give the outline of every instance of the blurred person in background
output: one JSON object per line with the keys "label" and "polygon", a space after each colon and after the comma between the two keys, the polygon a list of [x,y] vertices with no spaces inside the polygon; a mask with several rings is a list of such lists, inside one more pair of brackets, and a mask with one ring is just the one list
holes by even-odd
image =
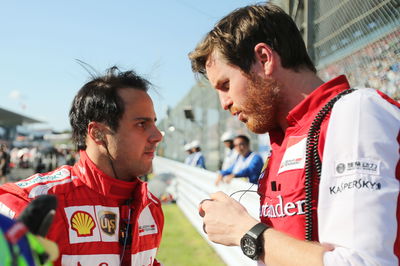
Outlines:
{"label": "blurred person in background", "polygon": [[235,134],[229,131],[226,132],[225,131],[221,137],[221,142],[223,142],[225,149],[223,162],[221,168],[221,170],[226,170],[232,166],[237,159],[238,155],[239,156],[238,152],[234,149],[234,146],[233,141],[235,137]]}
{"label": "blurred person in background", "polygon": [[185,164],[190,165],[191,165],[191,160],[192,162],[193,156],[194,154],[192,150],[192,146],[191,143],[188,143],[184,145],[184,149],[187,154],[187,156],[184,161]]}
{"label": "blurred person in background", "polygon": [[239,155],[236,160],[229,168],[225,170],[221,170],[217,176],[215,183],[217,186],[222,181],[226,183],[230,183],[233,178],[238,177],[247,177],[250,183],[257,184],[260,173],[263,166],[263,161],[260,155],[250,150],[250,140],[247,136],[243,135],[239,135],[234,138],[233,143],[236,151]]}
{"label": "blurred person in background", "polygon": [[18,167],[23,168],[29,168],[30,153],[30,149],[27,147],[23,147],[19,149],[17,154],[18,158]]}
{"label": "blurred person in background", "polygon": [[201,168],[206,169],[205,160],[205,158],[201,151],[201,149],[199,141],[195,140],[191,143],[192,158],[190,164],[190,165]]}
{"label": "blurred person in background", "polygon": [[1,144],[0,147],[0,184],[3,184],[7,182],[7,175],[9,174],[10,156],[7,146],[5,144]]}
{"label": "blurred person in background", "polygon": [[204,218],[204,229],[211,241],[230,246],[240,246],[244,254],[250,258],[269,265],[400,265],[399,201],[400,177],[399,165],[400,105],[380,91],[368,88],[352,89],[343,75],[326,82],[322,81],[316,74],[316,69],[308,54],[300,32],[292,18],[279,7],[269,3],[247,6],[236,10],[221,19],[189,55],[194,72],[204,74],[217,91],[222,107],[243,122],[252,131],[259,134],[269,133],[272,145],[272,154],[259,179],[258,192],[260,196],[260,221],[252,217],[240,203],[221,192],[213,193],[210,200],[203,201],[200,205],[200,213]]}
{"label": "blurred person in background", "polygon": [[79,90],[73,101],[69,115],[72,128],[73,139],[80,154],[80,159],[74,166],[64,165],[48,173],[34,175],[27,179],[14,183],[9,183],[0,187],[0,211],[12,218],[17,217],[25,206],[36,197],[43,194],[54,194],[59,201],[53,224],[46,236],[58,244],[60,251],[60,257],[54,265],[159,265],[155,257],[160,244],[164,221],[160,201],[148,191],[147,184],[137,178],[150,172],[157,144],[161,141],[162,135],[155,125],[156,117],[152,101],[148,93],[149,82],[132,71],[121,72],[114,66],[104,76],[94,77]]}

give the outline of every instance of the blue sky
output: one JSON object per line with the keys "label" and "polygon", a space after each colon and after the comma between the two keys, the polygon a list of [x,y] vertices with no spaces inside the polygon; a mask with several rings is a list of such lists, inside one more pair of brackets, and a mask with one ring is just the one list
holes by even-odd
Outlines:
{"label": "blue sky", "polygon": [[245,5],[260,2],[247,0],[204,0],[200,1],[188,0],[132,0],[128,1],[82,0],[56,1],[45,0],[41,1],[0,1],[0,107],[48,122],[34,127],[38,128],[52,128],[56,130],[69,129],[68,112],[73,98],[78,89],[88,80],[89,75],[74,59],[79,59],[89,64],[102,73],[110,66],[117,65],[123,70],[133,69],[150,80],[157,88],[159,95],[152,93],[158,118],[163,118],[167,106],[175,106],[195,83],[187,55],[218,20],[232,10]]}

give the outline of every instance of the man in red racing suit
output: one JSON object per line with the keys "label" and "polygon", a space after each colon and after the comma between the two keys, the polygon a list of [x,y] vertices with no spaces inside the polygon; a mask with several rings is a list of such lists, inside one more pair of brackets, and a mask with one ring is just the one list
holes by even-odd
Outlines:
{"label": "man in red racing suit", "polygon": [[[125,246],[125,253],[131,257],[132,265],[157,265],[154,261],[157,249],[160,243],[163,226],[163,218],[160,201],[148,191],[147,184],[138,179],[132,182],[128,182],[114,179],[104,173],[87,157],[86,152],[82,151],[80,160],[73,166],[63,166],[51,172],[44,174],[37,174],[15,183],[9,183],[0,187],[0,202],[3,211],[7,210],[6,214],[12,218],[18,217],[21,212],[32,199],[43,194],[53,194],[57,196],[58,204],[55,218],[47,237],[58,244],[61,255],[56,265],[119,265],[124,244],[122,235],[128,221],[131,220],[131,246]],[[129,210],[131,215],[129,220]]]}
{"label": "man in red racing suit", "polygon": [[0,189],[0,212],[14,218],[17,217],[28,203],[37,196],[45,194],[53,194],[57,196],[58,204],[55,216],[47,237],[59,244],[60,256],[54,265],[80,265],[84,266],[103,265],[159,265],[155,257],[160,244],[164,220],[160,201],[149,192],[146,184],[137,178],[151,170],[156,145],[163,138],[155,125],[155,113],[151,99],[147,93],[147,81],[137,75],[133,71],[121,72],[112,67],[105,76],[96,78],[84,85],[75,97],[70,113],[70,120],[73,131],[73,138],[80,152],[80,160],[73,166],[62,166],[52,172],[34,175],[24,180],[3,185]]}

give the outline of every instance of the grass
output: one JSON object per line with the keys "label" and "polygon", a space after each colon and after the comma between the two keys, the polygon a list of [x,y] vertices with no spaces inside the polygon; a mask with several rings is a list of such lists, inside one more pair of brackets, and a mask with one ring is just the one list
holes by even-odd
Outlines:
{"label": "grass", "polygon": [[187,219],[176,204],[163,204],[163,209],[165,217],[165,223],[162,241],[157,256],[157,260],[165,266],[224,266],[226,265],[196,230]]}

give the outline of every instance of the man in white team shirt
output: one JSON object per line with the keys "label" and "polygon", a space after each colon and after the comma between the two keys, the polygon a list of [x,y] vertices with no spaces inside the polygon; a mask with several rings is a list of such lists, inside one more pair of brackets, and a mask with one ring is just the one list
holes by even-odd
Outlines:
{"label": "man in white team shirt", "polygon": [[[273,151],[267,166],[259,178],[258,192],[260,196],[260,215],[261,223],[249,215],[243,206],[222,192],[213,193],[210,200],[202,201],[199,212],[204,218],[204,229],[211,241],[228,246],[240,246],[246,256],[270,265],[400,265],[400,196],[399,192],[400,184],[400,105],[379,91],[367,88],[352,90],[344,75],[325,82],[317,76],[315,67],[308,54],[300,33],[292,18],[277,6],[268,3],[248,6],[235,10],[219,21],[190,54],[193,71],[206,76],[218,94],[222,107],[243,122],[253,132],[258,134],[269,133]],[[321,115],[320,111],[328,115]]]}
{"label": "man in white team shirt", "polygon": [[234,163],[229,168],[225,170],[221,170],[218,174],[215,183],[217,185],[222,181],[226,183],[230,183],[233,178],[238,177],[247,177],[252,184],[257,184],[260,173],[263,165],[263,161],[260,155],[250,150],[250,140],[247,136],[243,135],[239,135],[234,138],[234,145],[235,149],[239,155]]}
{"label": "man in white team shirt", "polygon": [[193,166],[201,168],[206,169],[205,160],[205,158],[201,151],[200,144],[198,140],[195,140],[192,142],[191,143],[192,158],[190,164],[192,166]]}
{"label": "man in white team shirt", "polygon": [[187,154],[187,156],[184,161],[185,164],[190,165],[193,158],[192,146],[191,143],[188,143],[184,145],[184,149]]}
{"label": "man in white team shirt", "polygon": [[234,148],[234,144],[233,141],[235,137],[234,133],[230,131],[226,131],[221,137],[221,143],[222,141],[225,147],[225,153],[223,162],[221,168],[221,170],[226,170],[232,166],[235,162],[236,161],[239,154],[238,153]]}

